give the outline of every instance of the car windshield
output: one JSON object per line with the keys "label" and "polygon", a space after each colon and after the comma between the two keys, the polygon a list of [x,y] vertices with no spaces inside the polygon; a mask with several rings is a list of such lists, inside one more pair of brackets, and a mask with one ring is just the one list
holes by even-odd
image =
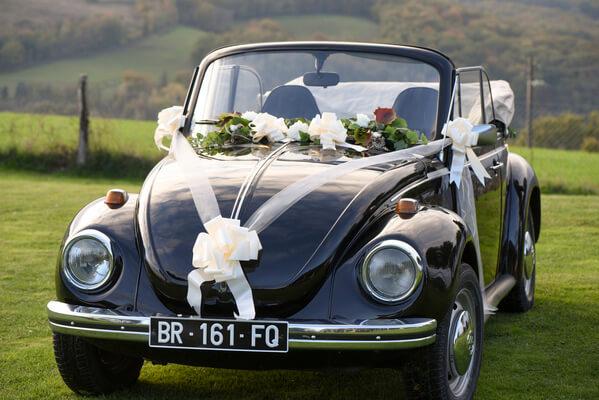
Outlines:
{"label": "car windshield", "polygon": [[257,51],[223,57],[212,62],[205,72],[194,116],[195,121],[216,119],[223,113],[252,111],[263,112],[282,118],[303,118],[310,119],[325,112],[333,112],[340,118],[355,117],[358,113],[373,116],[374,110],[380,107],[393,108],[397,116],[404,118],[411,129],[419,131],[431,138],[434,134],[438,103],[439,73],[434,67],[419,60],[403,57],[373,53],[338,51],[299,50],[295,51]]}

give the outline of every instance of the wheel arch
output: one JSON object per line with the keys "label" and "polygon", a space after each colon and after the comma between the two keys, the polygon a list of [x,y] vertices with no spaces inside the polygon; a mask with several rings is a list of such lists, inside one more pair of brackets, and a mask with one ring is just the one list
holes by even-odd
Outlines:
{"label": "wheel arch", "polygon": [[541,193],[537,177],[531,165],[522,157],[511,152],[508,157],[506,180],[506,192],[503,224],[501,242],[500,262],[498,266],[497,277],[507,273],[517,278],[521,270],[522,258],[521,253],[524,234],[524,222],[528,217],[529,209],[532,214],[535,231],[535,242],[539,238],[541,227]]}

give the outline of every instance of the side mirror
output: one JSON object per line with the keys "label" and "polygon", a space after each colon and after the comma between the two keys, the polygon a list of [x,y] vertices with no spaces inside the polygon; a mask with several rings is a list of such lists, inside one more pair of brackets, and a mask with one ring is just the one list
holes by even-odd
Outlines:
{"label": "side mirror", "polygon": [[497,130],[496,126],[489,124],[480,124],[473,127],[472,131],[478,133],[478,139],[477,146],[494,146],[497,142]]}

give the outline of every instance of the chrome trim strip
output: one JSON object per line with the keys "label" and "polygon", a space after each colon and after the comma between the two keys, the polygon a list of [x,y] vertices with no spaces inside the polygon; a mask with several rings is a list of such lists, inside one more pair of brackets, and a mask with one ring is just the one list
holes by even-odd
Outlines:
{"label": "chrome trim strip", "polygon": [[[378,320],[364,321],[360,324],[325,324],[289,323],[289,349],[342,350],[389,350],[404,349],[425,346],[435,342],[437,323],[435,319],[417,318],[408,319]],[[50,301],[47,306],[50,327],[54,332],[98,339],[118,340],[148,344],[150,317],[139,315],[128,315],[119,311],[100,308],[72,305],[56,301]]]}
{"label": "chrome trim strip", "polygon": [[437,335],[433,334],[425,337],[410,339],[388,340],[377,340],[373,341],[359,340],[305,340],[289,339],[289,349],[318,350],[390,350],[405,349],[421,347],[434,343]]}

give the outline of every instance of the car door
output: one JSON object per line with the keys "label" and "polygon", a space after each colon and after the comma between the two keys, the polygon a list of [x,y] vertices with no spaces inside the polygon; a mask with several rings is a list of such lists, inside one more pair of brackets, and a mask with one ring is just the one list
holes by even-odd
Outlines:
{"label": "car door", "polygon": [[[483,185],[472,173],[473,186],[475,197],[476,213],[485,287],[494,281],[497,269],[500,246],[502,211],[501,207],[503,171],[506,163],[507,151],[502,135],[498,133],[496,142],[478,144],[472,148],[490,176]],[[494,114],[491,94],[488,79],[482,69],[470,69],[460,73],[458,96],[458,113],[476,125],[490,123],[494,120]]]}

